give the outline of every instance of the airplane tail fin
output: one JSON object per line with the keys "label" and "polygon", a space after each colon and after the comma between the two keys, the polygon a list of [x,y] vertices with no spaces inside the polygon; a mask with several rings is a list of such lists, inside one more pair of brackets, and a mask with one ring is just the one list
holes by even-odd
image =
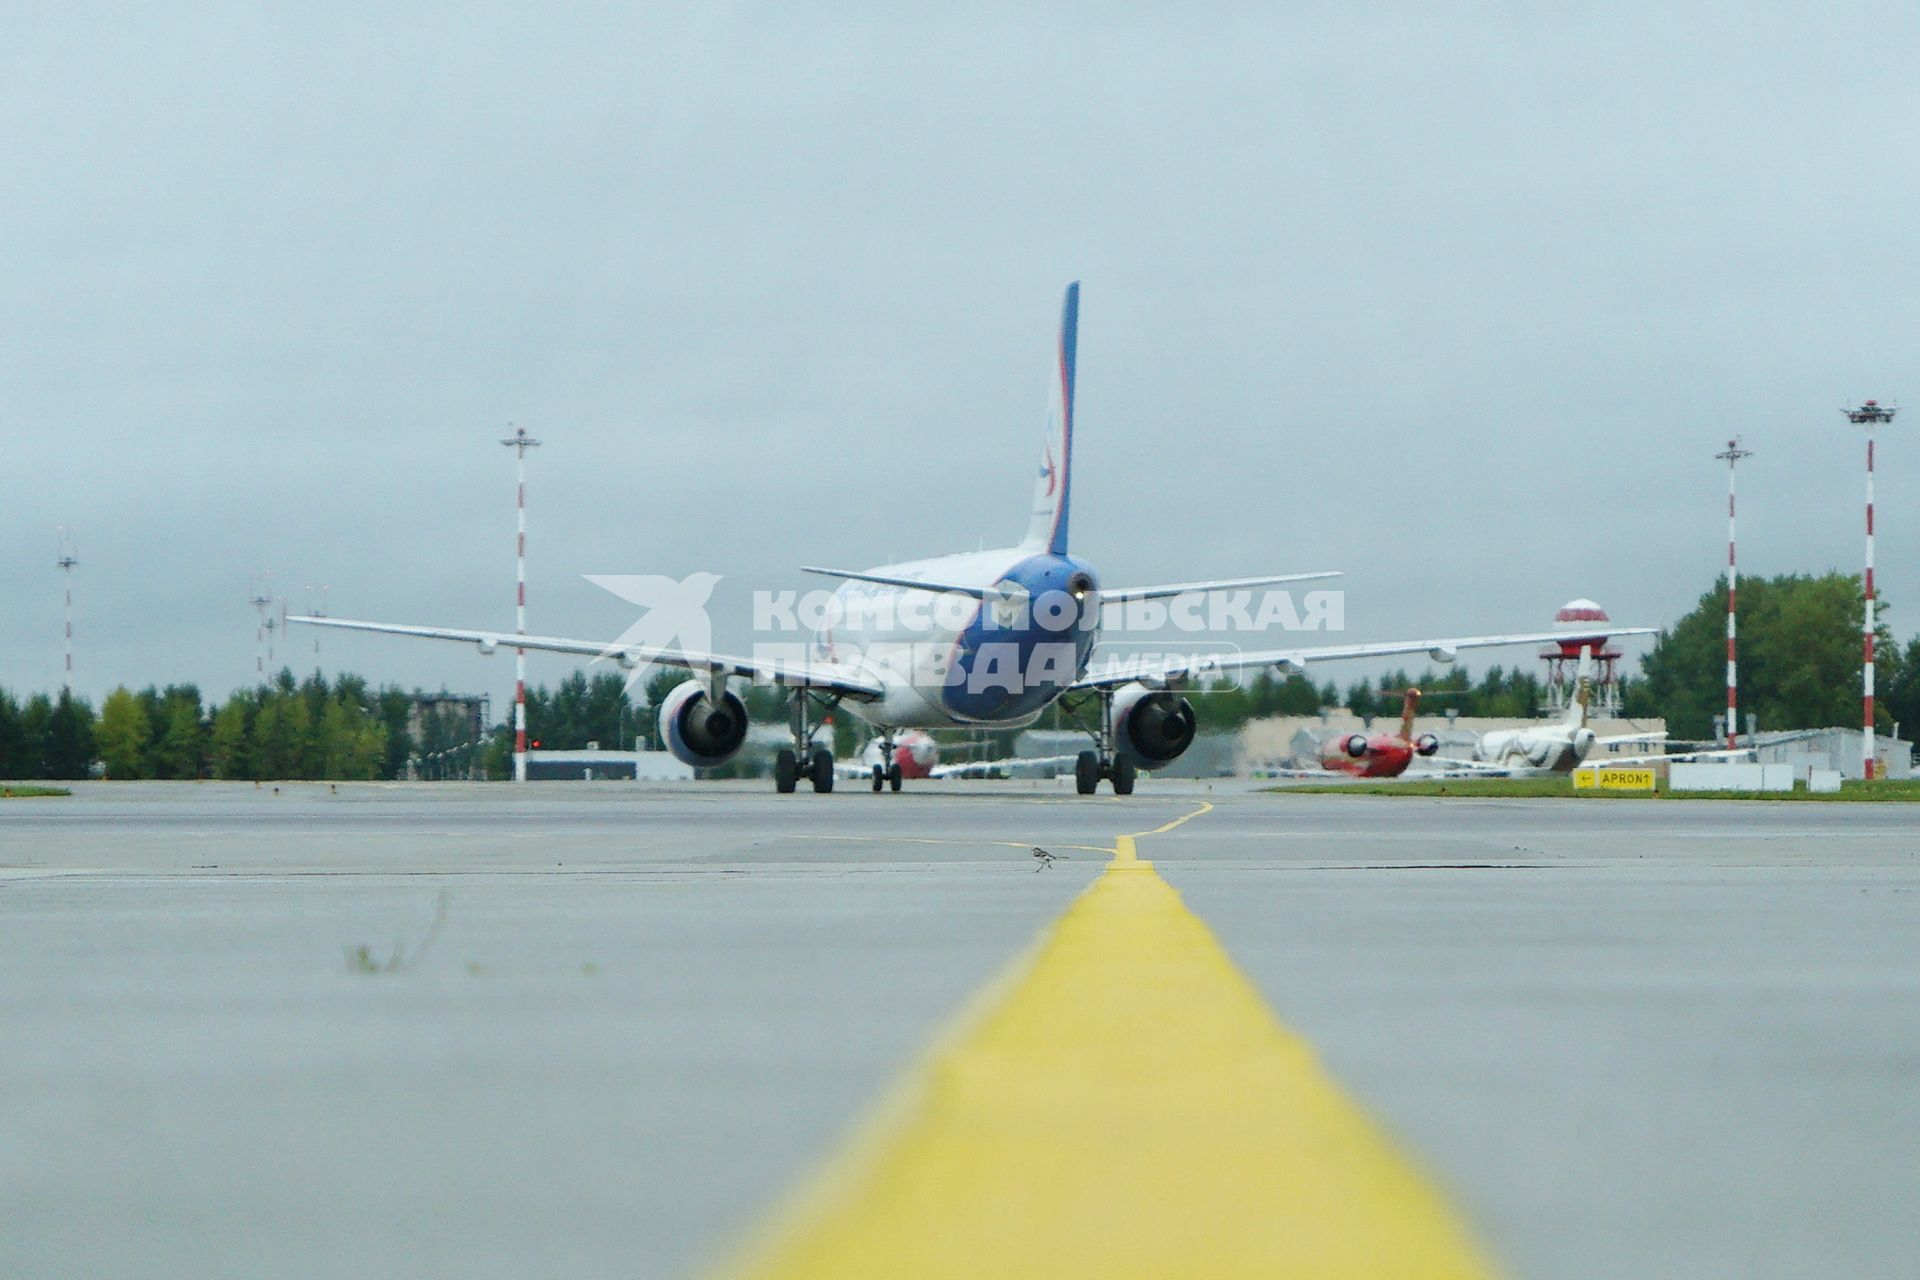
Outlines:
{"label": "airplane tail fin", "polygon": [[1067,286],[1059,332],[1043,455],[1034,492],[1034,498],[1026,545],[1055,554],[1065,554],[1068,548],[1079,289],[1078,280]]}
{"label": "airplane tail fin", "polygon": [[1410,687],[1404,693],[1401,719],[1400,734],[1402,739],[1411,740],[1421,692],[1418,688]]}
{"label": "airplane tail fin", "polygon": [[1574,696],[1567,709],[1566,722],[1568,728],[1577,729],[1586,727],[1591,693],[1592,668],[1592,646],[1583,646],[1576,670],[1576,687]]}

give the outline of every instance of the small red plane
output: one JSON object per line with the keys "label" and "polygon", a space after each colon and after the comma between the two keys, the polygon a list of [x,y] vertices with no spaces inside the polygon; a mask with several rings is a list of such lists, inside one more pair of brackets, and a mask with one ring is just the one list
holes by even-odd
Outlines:
{"label": "small red plane", "polygon": [[1414,738],[1413,724],[1420,695],[1418,688],[1409,688],[1404,692],[1401,722],[1397,733],[1376,731],[1333,736],[1322,741],[1319,748],[1320,763],[1323,769],[1342,772],[1364,778],[1393,778],[1405,772],[1414,756],[1432,757],[1441,745],[1435,735],[1426,733]]}

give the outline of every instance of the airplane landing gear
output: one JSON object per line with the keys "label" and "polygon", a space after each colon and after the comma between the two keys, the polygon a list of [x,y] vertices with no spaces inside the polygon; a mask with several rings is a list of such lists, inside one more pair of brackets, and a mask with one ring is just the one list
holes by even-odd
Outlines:
{"label": "airplane landing gear", "polygon": [[896,744],[891,730],[882,730],[879,740],[881,763],[875,764],[872,770],[872,788],[875,793],[882,792],[883,786],[894,792],[900,792],[902,785],[902,774],[900,765],[895,758]]}
{"label": "airplane landing gear", "polygon": [[1100,753],[1089,750],[1078,754],[1075,770],[1076,792],[1081,795],[1094,795],[1102,778],[1110,779],[1115,794],[1123,796],[1133,794],[1137,777],[1137,763],[1128,755],[1111,755],[1103,762]]}
{"label": "airplane landing gear", "polygon": [[1094,749],[1080,752],[1076,760],[1075,771],[1076,793],[1082,795],[1094,795],[1102,778],[1110,780],[1116,795],[1125,796],[1134,793],[1138,770],[1137,761],[1132,757],[1115,751],[1112,716],[1112,691],[1102,689],[1094,691],[1100,702],[1100,720],[1098,728],[1088,727],[1087,731],[1094,741]]}
{"label": "airplane landing gear", "polygon": [[1077,793],[1081,795],[1091,795],[1095,793],[1103,771],[1101,765],[1099,756],[1096,752],[1089,750],[1080,752],[1076,761],[1075,777]]}
{"label": "airplane landing gear", "polygon": [[805,776],[816,793],[831,793],[835,779],[834,757],[830,749],[815,746],[814,737],[826,722],[826,715],[839,702],[837,697],[823,699],[817,715],[809,690],[795,688],[790,695],[790,728],[794,745],[782,748],[776,753],[773,770],[776,793],[790,794],[796,791],[799,780]]}

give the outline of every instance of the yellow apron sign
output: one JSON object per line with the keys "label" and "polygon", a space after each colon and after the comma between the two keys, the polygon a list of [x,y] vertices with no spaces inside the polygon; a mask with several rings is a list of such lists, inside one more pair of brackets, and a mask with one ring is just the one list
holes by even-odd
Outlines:
{"label": "yellow apron sign", "polygon": [[1576,790],[1605,790],[1654,791],[1656,786],[1655,770],[1644,768],[1588,768],[1576,769],[1573,773],[1573,784]]}

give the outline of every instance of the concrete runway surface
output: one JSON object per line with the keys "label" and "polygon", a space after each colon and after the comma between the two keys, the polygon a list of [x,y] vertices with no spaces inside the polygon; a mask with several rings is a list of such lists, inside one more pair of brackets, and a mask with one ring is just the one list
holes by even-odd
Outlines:
{"label": "concrete runway surface", "polygon": [[[1385,799],[1253,793],[1246,785],[1146,781],[1135,797],[1080,799],[1051,784],[923,783],[902,794],[774,795],[757,784],[358,785],[86,784],[70,799],[0,801],[0,1276],[682,1276],[700,1274],[820,1165],[964,1008],[1099,881],[1119,837],[1213,808],[1137,845],[1285,1025],[1441,1192],[1504,1273],[1520,1277],[1913,1276],[1920,1250],[1920,824],[1903,805]],[[1034,844],[1066,856],[1037,871]]]}

